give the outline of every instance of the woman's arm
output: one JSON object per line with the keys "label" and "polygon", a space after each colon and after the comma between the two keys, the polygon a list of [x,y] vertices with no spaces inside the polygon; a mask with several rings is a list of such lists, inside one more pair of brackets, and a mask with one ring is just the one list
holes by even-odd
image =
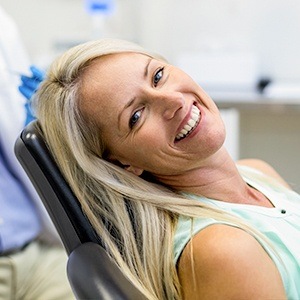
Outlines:
{"label": "woman's arm", "polygon": [[252,167],[258,170],[259,170],[265,174],[272,177],[282,184],[283,185],[288,188],[291,189],[291,188],[287,182],[281,177],[273,167],[264,161],[263,160],[255,159],[245,159],[237,161],[237,164]]}
{"label": "woman's arm", "polygon": [[[255,238],[243,230],[230,226],[216,224],[218,225],[212,225],[199,232],[185,248],[179,262],[178,271],[183,293],[185,299],[276,299],[286,299],[284,288],[279,272],[272,260]],[[191,246],[193,249],[193,255],[191,258]]]}

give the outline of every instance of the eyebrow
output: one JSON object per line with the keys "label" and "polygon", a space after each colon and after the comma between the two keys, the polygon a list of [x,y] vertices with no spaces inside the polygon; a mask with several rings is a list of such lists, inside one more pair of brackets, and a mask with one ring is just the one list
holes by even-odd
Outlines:
{"label": "eyebrow", "polygon": [[133,104],[136,98],[134,97],[128,101],[124,106],[123,108],[118,115],[118,128],[120,131],[120,120],[123,113],[123,112]]}
{"label": "eyebrow", "polygon": [[[118,127],[120,131],[120,120],[123,112],[133,104],[136,98],[134,97],[128,101],[124,106],[123,108],[118,115]],[[148,75],[149,71],[149,66],[151,62],[154,59],[151,57],[150,56],[145,67],[144,72],[144,77],[145,79]]]}
{"label": "eyebrow", "polygon": [[145,67],[144,76],[145,79],[148,75],[149,67],[149,66],[151,62],[153,59],[152,57],[149,57],[148,61]]}

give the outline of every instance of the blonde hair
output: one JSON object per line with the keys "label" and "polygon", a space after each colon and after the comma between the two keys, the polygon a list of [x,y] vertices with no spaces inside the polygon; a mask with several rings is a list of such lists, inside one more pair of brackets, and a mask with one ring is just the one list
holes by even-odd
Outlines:
{"label": "blonde hair", "polygon": [[221,221],[233,223],[253,234],[258,234],[238,219],[223,213],[191,199],[187,199],[164,187],[144,180],[102,159],[105,148],[101,140],[101,132],[92,121],[84,119],[79,108],[79,100],[84,96],[80,92],[82,75],[85,69],[96,59],[101,59],[101,56],[115,53],[132,52],[140,53],[163,60],[160,56],[149,52],[137,45],[126,41],[110,39],[104,39],[83,44],[70,49],[53,63],[36,96],[35,103],[38,118],[50,149],[64,175],[80,202],[83,210],[104,243],[109,254],[129,280],[149,299],[181,299],[180,285],[174,262],[173,245],[174,233],[179,215],[190,217],[210,217]]}

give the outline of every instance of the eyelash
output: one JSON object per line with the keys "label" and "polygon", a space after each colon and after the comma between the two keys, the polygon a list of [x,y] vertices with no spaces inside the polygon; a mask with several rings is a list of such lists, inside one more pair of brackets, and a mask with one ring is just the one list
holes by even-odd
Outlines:
{"label": "eyelash", "polygon": [[[141,118],[141,114],[143,110],[144,109],[140,109],[140,110],[134,112],[129,121],[129,126],[131,130],[136,124],[139,120],[140,116]],[[155,88],[163,76],[164,67],[160,67],[155,73],[153,77],[153,84]],[[138,119],[135,119],[137,115],[138,113]],[[157,76],[160,75],[160,76],[158,79]]]}
{"label": "eyelash", "polygon": [[[153,85],[156,87],[159,82],[163,76],[164,67],[160,67],[155,73],[153,77]],[[156,77],[160,74],[161,74],[159,79],[157,81]]]}
{"label": "eyelash", "polygon": [[[140,116],[141,118],[141,114],[143,110],[144,109],[140,109],[140,110],[135,111],[131,117],[129,121],[129,126],[131,130],[136,124],[139,120]],[[135,120],[134,119],[137,114],[139,114],[138,118],[139,119]]]}

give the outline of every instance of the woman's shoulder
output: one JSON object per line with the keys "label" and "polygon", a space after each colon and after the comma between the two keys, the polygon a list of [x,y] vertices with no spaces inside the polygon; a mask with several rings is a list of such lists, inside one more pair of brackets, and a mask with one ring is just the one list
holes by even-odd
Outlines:
{"label": "woman's shoulder", "polygon": [[226,263],[231,260],[231,257],[237,254],[243,253],[242,257],[250,250],[249,246],[254,247],[252,245],[259,246],[258,242],[253,243],[255,239],[250,234],[239,228],[234,226],[223,224],[212,224],[194,235],[185,248],[179,262],[179,267],[187,267],[186,263],[192,261],[198,265],[212,266],[216,264],[220,268],[222,264]]}
{"label": "woman's shoulder", "polygon": [[185,248],[179,261],[178,267],[179,277],[183,288],[184,298],[189,299],[194,299],[196,294],[204,299],[223,296],[225,298],[242,298],[246,295],[252,295],[252,298],[265,296],[265,298],[274,298],[280,296],[284,297],[284,293],[279,273],[274,263],[256,239],[251,235],[245,231],[236,227],[222,224],[214,224],[204,229],[194,236]]}
{"label": "woman's shoulder", "polygon": [[255,169],[268,176],[276,180],[281,184],[286,187],[290,189],[290,187],[289,185],[282,177],[271,165],[264,161],[259,159],[242,159],[237,162],[237,165],[249,167]]}

